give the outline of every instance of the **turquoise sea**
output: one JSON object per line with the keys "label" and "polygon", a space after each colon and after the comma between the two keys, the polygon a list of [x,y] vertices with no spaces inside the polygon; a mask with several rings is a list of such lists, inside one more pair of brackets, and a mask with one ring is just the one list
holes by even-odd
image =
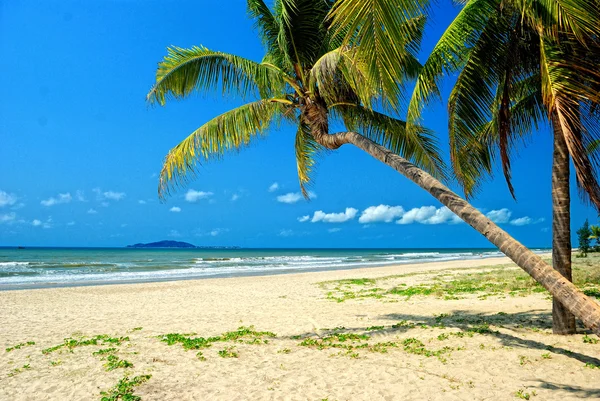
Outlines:
{"label": "turquoise sea", "polygon": [[[502,255],[497,249],[138,249],[116,248],[0,248],[0,290],[64,286],[143,282],[251,275],[264,275],[308,271],[315,271],[439,261],[475,259]],[[540,252],[548,249],[535,249]]]}

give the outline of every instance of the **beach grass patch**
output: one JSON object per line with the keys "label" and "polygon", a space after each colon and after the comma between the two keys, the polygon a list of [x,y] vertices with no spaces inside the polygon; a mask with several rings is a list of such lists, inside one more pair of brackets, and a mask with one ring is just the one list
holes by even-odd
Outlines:
{"label": "beach grass patch", "polygon": [[11,352],[11,351],[20,349],[24,347],[29,346],[35,345],[35,342],[33,341],[28,341],[26,342],[17,344],[13,346],[9,347],[8,347],[4,350],[7,352]]}
{"label": "beach grass patch", "polygon": [[121,345],[124,341],[129,341],[129,337],[113,337],[106,335],[99,335],[89,338],[82,338],[78,339],[72,338],[66,338],[63,343],[52,347],[47,348],[42,350],[42,354],[46,355],[61,349],[66,348],[72,352],[74,348],[83,346],[100,345]]}
{"label": "beach grass patch", "polygon": [[92,355],[96,355],[94,356],[100,355],[104,355],[112,353],[117,351],[117,349],[113,347],[111,348],[101,349],[92,353]]}
{"label": "beach grass patch", "polygon": [[598,344],[599,340],[597,338],[589,337],[588,335],[584,335],[583,338],[583,343],[590,344]]}
{"label": "beach grass patch", "polygon": [[142,398],[134,394],[134,388],[144,383],[150,379],[152,375],[139,375],[141,376],[136,376],[130,379],[127,375],[119,381],[115,387],[107,392],[101,392],[102,397],[100,401],[140,401]]}
{"label": "beach grass patch", "polygon": [[130,362],[126,360],[120,359],[118,356],[110,354],[107,358],[107,362],[104,365],[106,371],[110,371],[121,368],[128,368],[133,367],[133,363]]}
{"label": "beach grass patch", "polygon": [[223,358],[237,358],[239,357],[239,353],[237,351],[236,347],[232,346],[230,346],[218,351],[218,355]]}

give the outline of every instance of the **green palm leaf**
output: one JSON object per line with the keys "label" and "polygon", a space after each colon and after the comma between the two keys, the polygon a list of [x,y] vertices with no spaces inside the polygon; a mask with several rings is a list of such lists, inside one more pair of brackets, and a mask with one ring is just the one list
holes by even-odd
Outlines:
{"label": "green palm leaf", "polygon": [[409,160],[432,175],[440,179],[446,179],[446,168],[437,146],[434,133],[426,128],[420,127],[409,131],[405,122],[375,111],[356,105],[337,105],[332,108],[343,120],[348,130],[355,131]]}
{"label": "green palm leaf", "polygon": [[159,65],[156,75],[156,82],[147,96],[148,102],[164,105],[168,97],[177,98],[183,98],[195,91],[205,91],[217,89],[220,85],[223,93],[228,94],[238,93],[245,97],[249,92],[258,90],[262,94],[266,96],[280,93],[283,89],[284,78],[280,72],[268,66],[237,56],[225,53],[213,51],[203,47],[194,46],[188,49],[173,47],[167,48],[167,55]]}
{"label": "green palm leaf", "polygon": [[296,161],[300,186],[303,195],[306,199],[310,199],[308,188],[309,188],[313,174],[317,164],[317,158],[320,153],[327,150],[324,147],[317,143],[314,137],[313,137],[307,124],[303,123],[299,123],[296,135],[295,144]]}
{"label": "green palm leaf", "polygon": [[220,159],[227,151],[238,150],[249,145],[252,139],[265,133],[274,118],[284,112],[286,106],[278,102],[267,99],[249,103],[229,111],[209,121],[196,130],[174,148],[170,150],[165,159],[159,180],[159,197],[164,198],[171,188],[185,184],[194,171],[197,164],[200,160]]}

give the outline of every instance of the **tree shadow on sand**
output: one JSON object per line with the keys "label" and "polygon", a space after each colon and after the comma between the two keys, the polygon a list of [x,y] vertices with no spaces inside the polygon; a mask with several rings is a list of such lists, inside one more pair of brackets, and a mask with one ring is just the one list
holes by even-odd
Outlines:
{"label": "tree shadow on sand", "polygon": [[[551,316],[549,312],[537,310],[514,313],[478,314],[471,311],[457,310],[449,314],[443,314],[436,316],[428,316],[397,313],[384,315],[379,318],[397,321],[406,321],[436,327],[443,327],[456,328],[462,331],[469,332],[476,331],[481,332],[482,327],[486,327],[490,325],[506,329],[502,332],[486,329],[483,334],[497,338],[503,346],[518,348],[523,348],[545,350],[561,354],[585,364],[600,366],[600,358],[572,351],[550,344],[560,338],[565,338],[547,334],[548,341],[540,341],[519,337],[519,333],[528,333],[551,329]],[[583,330],[579,331],[583,334],[587,332]],[[505,332],[512,331],[515,335]]]}

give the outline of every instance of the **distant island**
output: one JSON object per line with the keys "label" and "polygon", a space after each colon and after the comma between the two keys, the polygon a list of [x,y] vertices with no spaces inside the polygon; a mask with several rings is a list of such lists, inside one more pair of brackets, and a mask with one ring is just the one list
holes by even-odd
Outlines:
{"label": "distant island", "polygon": [[139,243],[132,245],[127,245],[127,248],[166,248],[189,249],[239,249],[239,246],[196,246],[192,244],[184,242],[179,241],[165,240],[149,243]]}

